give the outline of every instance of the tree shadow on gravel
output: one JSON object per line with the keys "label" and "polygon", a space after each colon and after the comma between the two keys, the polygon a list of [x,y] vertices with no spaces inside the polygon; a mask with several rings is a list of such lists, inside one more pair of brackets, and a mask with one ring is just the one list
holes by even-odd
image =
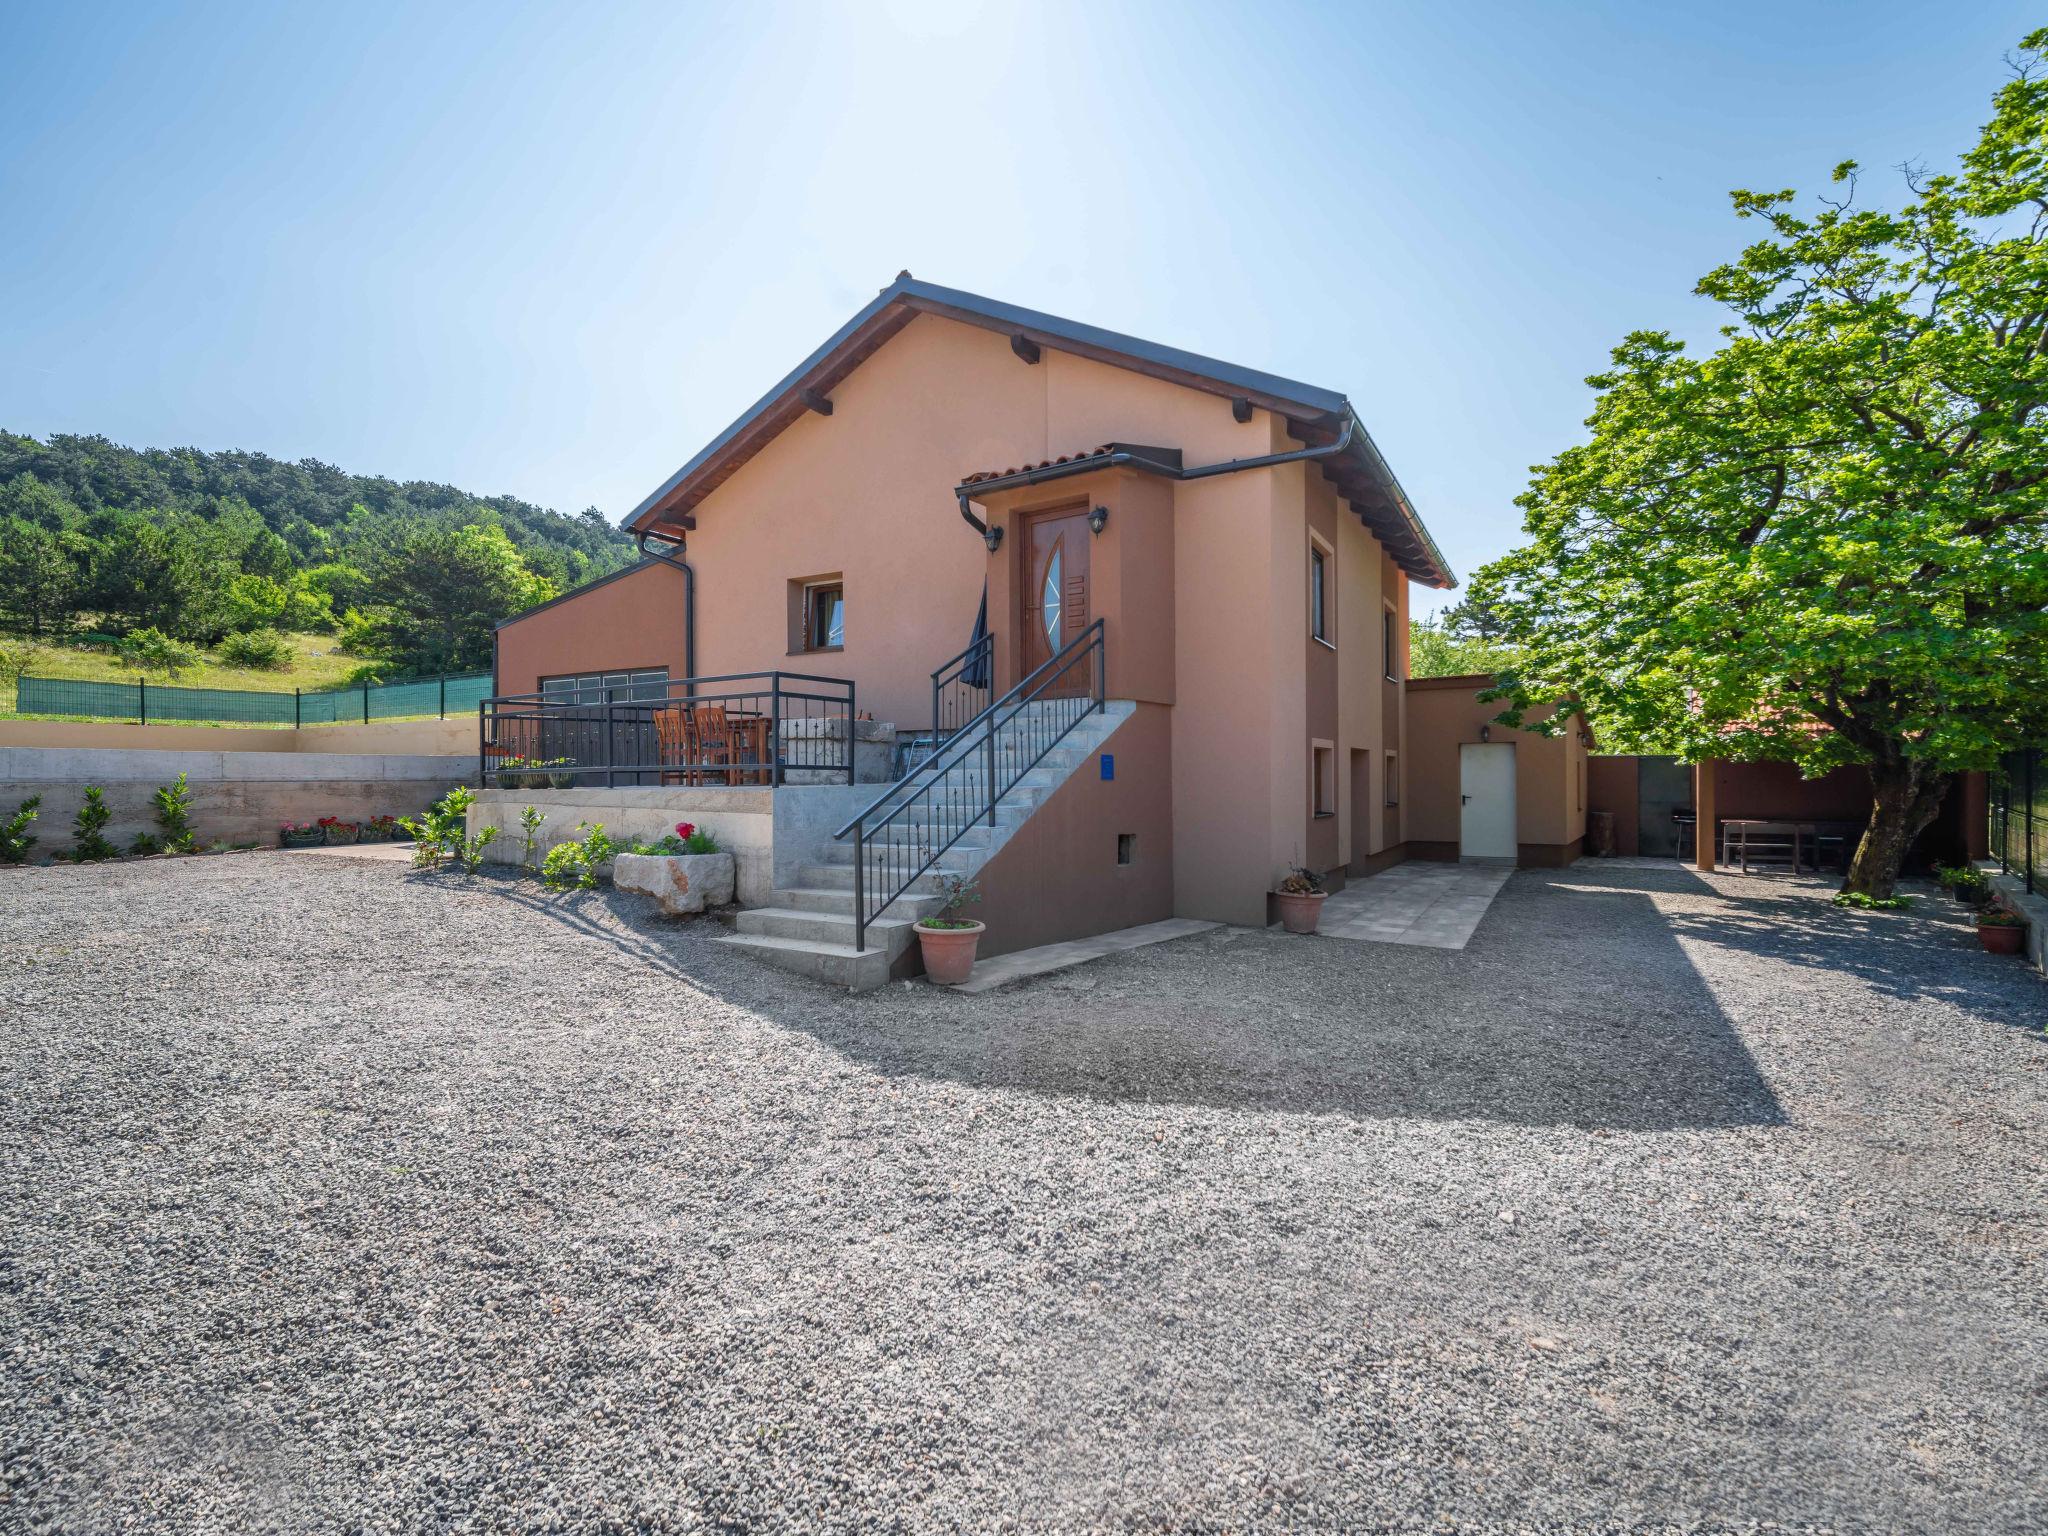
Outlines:
{"label": "tree shadow on gravel", "polygon": [[1898,913],[1845,911],[1830,904],[1831,887],[1817,882],[1766,881],[1711,910],[1677,911],[1669,919],[1678,937],[1746,957],[1835,973],[1903,1003],[1945,1002],[1978,1021],[2020,1026],[2037,1035],[2048,1020],[2048,986],[2021,961],[1984,953],[1968,913],[1932,886],[1905,892],[1916,896],[1916,908]]}
{"label": "tree shadow on gravel", "polygon": [[970,999],[917,984],[851,997],[809,983],[778,999],[777,988],[714,987],[723,997],[885,1074],[1126,1104],[1163,1103],[1384,1119],[1472,1120],[1644,1131],[1770,1126],[1785,1123],[1774,1094],[1641,884],[1690,877],[1635,871],[1629,888],[1569,887],[1531,871],[1511,882],[1463,952],[1229,929],[1112,956],[1084,967]]}

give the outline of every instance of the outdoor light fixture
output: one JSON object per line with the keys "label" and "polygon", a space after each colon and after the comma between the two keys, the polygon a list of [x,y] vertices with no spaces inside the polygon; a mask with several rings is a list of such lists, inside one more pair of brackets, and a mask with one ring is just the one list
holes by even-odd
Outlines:
{"label": "outdoor light fixture", "polygon": [[1109,517],[1109,512],[1106,506],[1096,505],[1088,515],[1088,520],[1092,533],[1099,535],[1103,530]]}
{"label": "outdoor light fixture", "polygon": [[984,536],[987,549],[992,554],[997,552],[1003,537],[1003,527],[991,524],[987,529]]}
{"label": "outdoor light fixture", "polygon": [[1486,724],[1482,724],[1479,729],[1479,738],[1482,743],[1490,742],[1490,725]]}

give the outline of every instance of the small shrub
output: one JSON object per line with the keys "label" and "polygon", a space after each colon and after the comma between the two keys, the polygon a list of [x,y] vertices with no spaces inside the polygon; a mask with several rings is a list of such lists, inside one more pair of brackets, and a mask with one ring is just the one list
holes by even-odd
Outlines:
{"label": "small shrub", "polygon": [[153,794],[154,814],[160,834],[160,844],[163,851],[178,854],[193,852],[195,840],[189,824],[190,797],[186,773],[181,772],[172,783],[159,787]]}
{"label": "small shrub", "polygon": [[145,831],[139,833],[132,839],[127,851],[131,856],[148,856],[157,854],[164,851],[156,835]]}
{"label": "small shrub", "polygon": [[111,818],[111,812],[104,800],[103,787],[87,786],[84,791],[84,801],[73,820],[74,848],[71,856],[76,863],[116,858],[118,850],[104,835],[104,829]]}
{"label": "small shrub", "polygon": [[1836,892],[1831,899],[1834,905],[1846,909],[1865,911],[1901,911],[1910,909],[1914,904],[1914,897],[1901,895],[1884,898],[1873,897],[1861,892]]}
{"label": "small shrub", "polygon": [[977,880],[973,876],[954,873],[940,873],[934,877],[942,903],[939,911],[920,920],[920,926],[944,930],[972,927],[974,921],[961,915],[965,906],[981,901]]}
{"label": "small shrub", "polygon": [[255,669],[282,670],[290,666],[294,658],[290,643],[274,629],[258,628],[230,634],[218,643],[215,651],[222,662],[232,666]]}
{"label": "small shrub", "polygon": [[1279,882],[1277,889],[1284,894],[1307,895],[1324,894],[1324,886],[1320,876],[1307,868],[1298,865],[1292,867],[1288,875]]}
{"label": "small shrub", "polygon": [[466,875],[475,875],[480,868],[484,851],[495,839],[498,828],[485,826],[480,832],[464,838],[457,850],[457,855]]}
{"label": "small shrub", "polygon": [[414,838],[413,866],[424,869],[436,869],[451,856],[473,871],[475,865],[471,858],[472,844],[477,855],[495,837],[495,829],[486,829],[488,834],[479,834],[480,842],[467,835],[467,813],[476,800],[475,792],[465,786],[456,786],[418,818],[401,818],[399,822]]}
{"label": "small shrub", "polygon": [[31,848],[39,840],[27,830],[38,817],[41,795],[34,795],[21,802],[13,814],[0,823],[0,863],[15,864],[26,863]]}
{"label": "small shrub", "polygon": [[606,834],[603,823],[593,827],[580,823],[577,830],[587,834],[581,841],[565,841],[549,851],[542,864],[543,883],[550,889],[559,890],[574,887],[587,890],[597,888],[600,868],[620,852],[633,850]]}
{"label": "small shrub", "polygon": [[1979,927],[2024,927],[2028,924],[2026,918],[2020,914],[2000,907],[1988,907],[1977,914],[1976,920]]}
{"label": "small shrub", "polygon": [[1990,899],[1991,889],[1988,876],[1974,867],[1957,869],[1949,888],[1959,900],[1975,905],[1982,905]]}
{"label": "small shrub", "polygon": [[521,811],[520,824],[524,839],[521,861],[522,868],[532,869],[534,865],[534,851],[539,830],[546,819],[545,813],[532,806],[527,806]]}
{"label": "small shrub", "polygon": [[173,677],[200,664],[202,657],[197,647],[168,635],[153,626],[130,631],[119,643],[120,656],[128,664],[144,671],[158,671]]}

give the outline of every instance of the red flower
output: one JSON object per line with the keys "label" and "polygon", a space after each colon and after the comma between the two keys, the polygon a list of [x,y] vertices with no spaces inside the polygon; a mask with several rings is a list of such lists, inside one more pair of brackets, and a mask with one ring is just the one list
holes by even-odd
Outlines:
{"label": "red flower", "polygon": [[677,837],[687,840],[695,834],[696,828],[694,824],[689,822],[681,822],[676,825],[675,830]]}

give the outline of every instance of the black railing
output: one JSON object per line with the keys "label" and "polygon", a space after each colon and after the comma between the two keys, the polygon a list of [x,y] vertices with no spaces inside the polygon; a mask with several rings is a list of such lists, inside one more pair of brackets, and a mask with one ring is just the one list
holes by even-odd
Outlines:
{"label": "black railing", "polygon": [[942,741],[976,718],[989,705],[993,675],[993,635],[985,633],[931,674],[931,734],[936,741]]}
{"label": "black railing", "polygon": [[2030,894],[2048,884],[2048,752],[2036,748],[2007,753],[1991,780],[1989,851],[2007,873],[2020,873]]}
{"label": "black railing", "polygon": [[485,698],[479,705],[479,782],[485,787],[596,787],[680,785],[780,786],[797,770],[818,781],[855,782],[855,686],[851,680],[773,671],[604,688],[603,696],[531,694]]}
{"label": "black railing", "polygon": [[973,827],[985,821],[993,829],[999,802],[1085,718],[1105,704],[1104,622],[1098,619],[1017,685],[957,728],[934,754],[835,833],[837,841],[852,837],[856,951],[864,950],[867,927],[906,893]]}

